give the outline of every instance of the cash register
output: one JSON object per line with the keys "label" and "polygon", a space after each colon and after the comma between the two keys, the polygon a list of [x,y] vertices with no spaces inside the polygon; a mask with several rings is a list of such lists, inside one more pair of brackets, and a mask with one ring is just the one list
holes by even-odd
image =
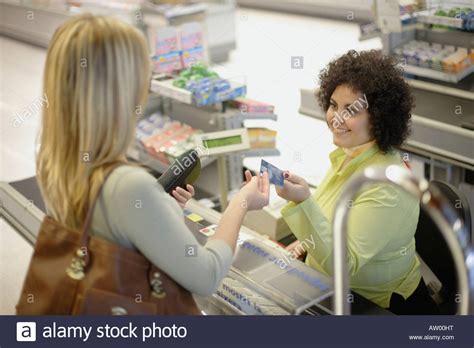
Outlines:
{"label": "cash register", "polygon": [[[216,292],[210,297],[195,296],[196,301],[203,314],[252,315],[296,315],[300,314],[321,315],[333,314],[331,301],[333,295],[332,280],[296,259],[289,258],[282,246],[267,237],[242,226],[239,236],[238,245],[231,269]],[[44,205],[35,176],[27,179],[10,183],[0,182],[0,213],[31,245],[35,243],[40,224],[45,214]],[[187,204],[184,213],[185,222],[200,243],[204,245],[214,232],[221,215],[219,212],[202,206],[192,198]],[[354,293],[353,314],[392,314]]]}

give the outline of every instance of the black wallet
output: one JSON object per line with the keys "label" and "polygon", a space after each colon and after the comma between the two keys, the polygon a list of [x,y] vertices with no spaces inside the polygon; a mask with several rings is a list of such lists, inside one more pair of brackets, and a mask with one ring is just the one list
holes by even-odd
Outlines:
{"label": "black wallet", "polygon": [[189,150],[178,157],[158,179],[159,182],[167,193],[171,193],[178,186],[186,189],[186,184],[193,184],[199,176],[201,171],[201,165],[197,150]]}

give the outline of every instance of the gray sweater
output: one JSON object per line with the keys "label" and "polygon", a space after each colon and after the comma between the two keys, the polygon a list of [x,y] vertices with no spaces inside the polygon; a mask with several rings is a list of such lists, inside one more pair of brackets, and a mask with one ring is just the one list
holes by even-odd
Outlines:
{"label": "gray sweater", "polygon": [[[230,268],[233,255],[230,247],[223,240],[211,240],[202,248],[185,224],[183,212],[177,202],[169,195],[163,189],[156,179],[143,168],[123,165],[115,169],[106,180],[93,214],[91,233],[122,246],[140,251],[145,257],[189,291],[196,294],[206,296],[211,294],[215,291]],[[192,257],[188,251],[190,247],[198,251]]]}

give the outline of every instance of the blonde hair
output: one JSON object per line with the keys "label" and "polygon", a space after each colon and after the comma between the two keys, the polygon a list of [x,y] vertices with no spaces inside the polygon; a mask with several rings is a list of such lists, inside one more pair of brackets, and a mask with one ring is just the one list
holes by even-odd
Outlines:
{"label": "blonde hair", "polygon": [[48,212],[53,218],[72,228],[80,228],[85,218],[89,204],[100,186],[108,169],[113,164],[119,161],[126,161],[126,151],[134,137],[137,110],[141,110],[147,97],[150,72],[150,66],[145,38],[139,31],[130,25],[114,18],[87,14],[70,19],[56,30],[47,53],[44,77],[44,91],[48,100],[48,106],[43,106],[42,130],[39,138],[41,143],[37,158],[37,175]]}

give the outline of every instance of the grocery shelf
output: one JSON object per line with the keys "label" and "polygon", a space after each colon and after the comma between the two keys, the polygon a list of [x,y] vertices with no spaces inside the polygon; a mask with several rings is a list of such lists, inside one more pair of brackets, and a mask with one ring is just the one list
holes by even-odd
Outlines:
{"label": "grocery shelf", "polygon": [[433,14],[419,13],[417,18],[419,23],[438,25],[448,26],[449,27],[461,29],[463,28],[463,20],[460,18],[447,17],[434,15]]}
{"label": "grocery shelf", "polygon": [[[128,149],[127,153],[127,157],[135,161],[139,162],[152,169],[160,173],[164,173],[170,165],[166,164],[152,156],[142,147],[136,144]],[[201,169],[209,165],[215,161],[216,157],[213,156],[209,157],[205,157],[201,158]]]}
{"label": "grocery shelf", "polygon": [[280,155],[280,151],[278,149],[274,148],[262,148],[260,149],[251,149],[247,151],[242,152],[241,154],[246,157],[259,157],[274,156],[278,156]]}
{"label": "grocery shelf", "polygon": [[[237,109],[235,110],[236,116],[235,117],[242,121],[245,120],[258,120],[267,119],[277,121],[278,117],[276,114],[272,113],[242,113]],[[232,109],[228,111],[230,112],[235,111],[233,110]]]}
{"label": "grocery shelf", "polygon": [[474,100],[474,95],[473,91],[464,90],[439,84],[439,83],[431,81],[430,82],[421,80],[410,79],[407,81],[411,87],[415,89],[429,91],[442,94],[449,96],[462,98],[468,100]]}
{"label": "grocery shelf", "polygon": [[173,86],[173,80],[171,79],[166,80],[162,81],[159,81],[152,79],[150,87],[150,91],[162,96],[166,97],[188,104],[192,104],[192,93],[187,90]]}
{"label": "grocery shelf", "polygon": [[[167,97],[186,104],[194,104],[193,97],[193,93],[183,88],[180,88],[173,85],[173,79],[169,79],[161,81],[154,79],[151,80],[150,90],[155,93],[162,96]],[[245,85],[237,81],[232,80],[228,80],[231,87],[229,91],[234,91],[244,89],[247,87]],[[206,105],[196,105],[199,106],[208,106]]]}
{"label": "grocery shelf", "polygon": [[405,73],[412,74],[417,76],[429,78],[441,81],[456,83],[468,76],[470,74],[474,72],[474,65],[472,65],[466,69],[458,73],[448,73],[427,68],[412,65],[408,65],[404,67]]}
{"label": "grocery shelf", "polygon": [[207,9],[207,5],[198,3],[194,4],[188,4],[185,6],[181,6],[171,7],[166,4],[162,4],[144,3],[142,7],[146,10],[152,11],[153,13],[162,15],[164,17],[169,20],[176,17],[182,17],[186,16],[193,15],[205,12]]}

